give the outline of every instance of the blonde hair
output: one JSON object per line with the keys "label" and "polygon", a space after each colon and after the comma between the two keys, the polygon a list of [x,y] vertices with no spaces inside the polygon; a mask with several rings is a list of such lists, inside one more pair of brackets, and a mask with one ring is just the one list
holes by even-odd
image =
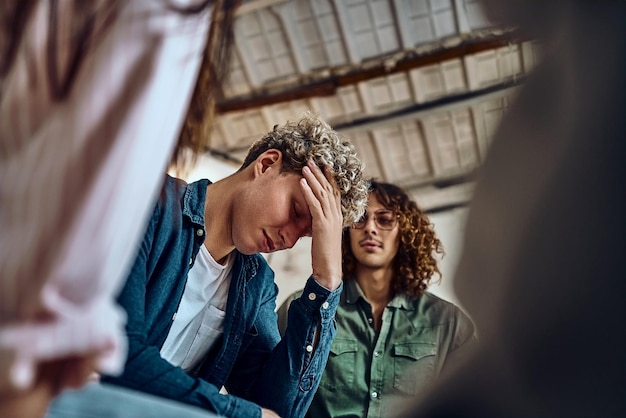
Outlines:
{"label": "blonde hair", "polygon": [[[234,15],[242,0],[202,0],[187,6],[178,6],[174,0],[163,0],[163,9],[184,15],[206,14],[211,22],[197,81],[182,125],[177,144],[171,156],[170,166],[183,173],[193,166],[198,155],[210,148],[210,133],[214,123],[216,102],[223,96],[223,84],[227,78],[234,37]],[[92,0],[68,4],[48,1],[50,26],[46,42],[46,72],[49,83],[49,94],[52,99],[60,102],[68,98],[87,55],[97,48],[98,44],[112,25],[125,3],[119,0]],[[3,90],[3,84],[12,67],[29,20],[38,3],[34,0],[0,0],[0,98]],[[60,36],[58,15],[62,13],[70,9],[70,22],[67,26],[71,32],[69,36]],[[66,71],[61,71],[56,67],[65,67]]]}
{"label": "blonde hair", "polygon": [[300,173],[308,160],[312,160],[320,167],[325,166],[329,168],[335,180],[341,195],[341,202],[344,227],[350,225],[363,215],[367,201],[369,184],[363,175],[363,164],[357,155],[355,147],[316,115],[307,111],[302,118],[295,122],[288,121],[284,126],[276,125],[273,130],[252,144],[240,170],[244,169],[254,161],[264,152],[270,149],[276,149],[282,152],[283,158],[282,171]]}

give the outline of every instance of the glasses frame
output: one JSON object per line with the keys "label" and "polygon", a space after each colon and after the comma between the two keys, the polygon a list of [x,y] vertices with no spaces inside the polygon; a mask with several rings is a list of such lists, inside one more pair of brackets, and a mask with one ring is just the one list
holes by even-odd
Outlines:
{"label": "glasses frame", "polygon": [[[376,227],[382,230],[388,231],[392,230],[396,227],[398,223],[399,215],[395,211],[387,209],[380,209],[372,213]],[[394,222],[391,227],[383,227],[379,222],[377,217],[384,213],[392,213]],[[362,218],[358,221],[352,224],[351,229],[363,229],[368,222],[370,218],[368,212],[365,212]]]}

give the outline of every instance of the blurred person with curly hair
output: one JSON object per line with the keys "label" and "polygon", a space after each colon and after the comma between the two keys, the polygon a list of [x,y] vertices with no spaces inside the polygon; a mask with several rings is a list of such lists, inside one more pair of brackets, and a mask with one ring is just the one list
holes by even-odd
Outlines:
{"label": "blurred person with curly hair", "polygon": [[[441,277],[436,257],[444,255],[443,247],[428,217],[402,189],[392,184],[371,181],[367,211],[360,219],[344,230],[342,248],[344,289],[336,315],[337,332],[321,382],[307,415],[311,417],[386,417],[396,410],[398,403],[414,398],[430,386],[455,356],[468,351],[475,339],[473,323],[458,307],[428,292],[428,287],[434,275]],[[302,292],[297,292],[284,302],[279,310],[280,326],[283,330],[287,306]]]}
{"label": "blurred person with curly hair", "polygon": [[[342,228],[359,219],[365,208],[368,186],[354,146],[313,114],[306,114],[300,120],[278,126],[251,146],[247,157],[238,171],[215,183],[205,179],[190,183],[168,176],[130,274],[118,300],[128,313],[129,356],[122,376],[103,376],[104,381],[204,408],[224,417],[303,417],[317,388],[335,332],[333,320],[342,288],[341,261]],[[262,254],[291,248],[303,235],[312,237],[312,275],[308,278],[303,299],[291,309],[291,328],[281,340],[275,310],[278,291],[273,272]]]}

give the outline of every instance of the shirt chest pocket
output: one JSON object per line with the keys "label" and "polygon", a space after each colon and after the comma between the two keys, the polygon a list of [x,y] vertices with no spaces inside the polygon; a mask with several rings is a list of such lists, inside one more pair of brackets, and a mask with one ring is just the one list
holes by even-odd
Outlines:
{"label": "shirt chest pocket", "polygon": [[394,388],[406,394],[414,395],[418,393],[433,382],[436,377],[435,369],[436,353],[436,344],[432,342],[404,342],[394,344],[392,352],[394,372]]}
{"label": "shirt chest pocket", "polygon": [[354,379],[354,375],[356,367],[357,345],[357,341],[348,339],[335,338],[331,346],[328,363],[320,383],[321,386],[332,391],[352,386]]}
{"label": "shirt chest pocket", "polygon": [[192,370],[201,360],[204,355],[210,350],[213,345],[221,336],[223,332],[223,324],[225,312],[210,304],[203,314],[203,319],[189,347],[187,354],[180,365],[180,367],[187,371]]}

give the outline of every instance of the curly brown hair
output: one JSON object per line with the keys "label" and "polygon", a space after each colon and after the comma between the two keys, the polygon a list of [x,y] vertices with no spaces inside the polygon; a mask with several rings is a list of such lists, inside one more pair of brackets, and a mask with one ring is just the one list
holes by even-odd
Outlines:
{"label": "curly brown hair", "polygon": [[[442,244],[435,234],[433,225],[427,216],[407,194],[404,190],[392,184],[371,180],[369,192],[374,194],[384,207],[398,214],[398,223],[400,230],[400,244],[393,263],[394,274],[392,285],[394,292],[407,294],[415,298],[419,297],[428,287],[432,278],[436,273],[441,280],[441,273],[438,266],[437,255],[445,256]],[[345,228],[343,232],[342,248],[343,270],[343,280],[349,280],[354,277],[357,261],[352,252],[350,244],[349,228]]]}

